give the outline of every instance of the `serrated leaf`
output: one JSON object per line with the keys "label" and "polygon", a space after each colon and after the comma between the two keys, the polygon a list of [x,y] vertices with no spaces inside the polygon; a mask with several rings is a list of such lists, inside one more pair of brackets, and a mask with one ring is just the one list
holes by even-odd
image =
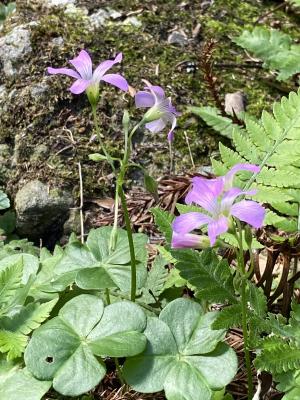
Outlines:
{"label": "serrated leaf", "polygon": [[242,309],[241,304],[234,304],[225,308],[217,314],[216,318],[212,326],[214,330],[215,329],[229,329],[235,327],[240,327],[242,323]]}
{"label": "serrated leaf", "polygon": [[21,284],[23,273],[23,264],[20,260],[0,271],[0,299],[1,309],[12,301],[14,297],[16,292]]}
{"label": "serrated leaf", "polygon": [[188,280],[188,282],[198,290],[197,296],[202,299],[212,302],[227,302],[236,303],[237,301],[233,285],[233,279],[230,268],[226,260],[220,260],[212,249],[206,249],[200,253],[189,249],[187,250],[173,250],[171,253],[177,261],[176,266],[183,278]]}
{"label": "serrated leaf", "polygon": [[171,242],[172,234],[172,227],[171,225],[174,218],[175,217],[171,214],[167,212],[160,209],[161,208],[155,207],[157,208],[153,208],[149,211],[154,215],[155,223],[158,227],[160,231],[164,234],[167,241],[169,243]]}

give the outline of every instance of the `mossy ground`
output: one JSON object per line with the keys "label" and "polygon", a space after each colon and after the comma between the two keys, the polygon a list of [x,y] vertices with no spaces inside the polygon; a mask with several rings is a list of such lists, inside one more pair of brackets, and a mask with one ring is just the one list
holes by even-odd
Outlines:
{"label": "mossy ground", "polygon": [[[214,105],[200,69],[188,74],[183,62],[190,61],[198,65],[204,43],[212,38],[217,41],[214,56],[215,65],[214,71],[220,83],[219,90],[222,99],[226,93],[241,90],[248,96],[248,112],[258,116],[264,108],[270,109],[273,101],[295,86],[292,81],[280,86],[267,71],[260,68],[249,68],[245,65],[246,53],[230,40],[246,28],[251,28],[260,17],[267,15],[258,23],[270,26],[275,26],[299,39],[300,35],[297,29],[299,18],[295,13],[281,9],[266,15],[278,3],[271,1],[250,0],[242,2],[238,0],[216,0],[208,8],[202,1],[142,0],[80,0],[77,5],[86,7],[90,15],[99,8],[109,7],[122,12],[122,18],[94,31],[87,30],[86,15],[67,16],[62,10],[46,10],[41,1],[20,2],[14,22],[38,21],[38,25],[32,27],[32,54],[24,62],[25,67],[16,80],[4,81],[8,90],[17,89],[16,97],[9,100],[0,122],[0,142],[13,144],[17,137],[20,149],[18,163],[10,175],[8,183],[9,189],[14,192],[20,183],[33,177],[73,187],[78,191],[77,162],[82,162],[85,196],[95,196],[111,189],[107,175],[110,169],[104,164],[96,164],[88,160],[88,154],[99,151],[94,135],[90,109],[86,96],[74,96],[68,90],[71,80],[65,77],[46,77],[46,66],[64,66],[82,47],[89,50],[95,63],[112,56],[115,52],[123,51],[124,61],[119,69],[134,88],[141,88],[141,77],[164,87],[182,114],[179,120],[174,144],[176,172],[190,171],[191,165],[184,132],[188,135],[196,167],[209,163],[210,155],[218,156],[218,143],[222,138],[214,133],[202,122],[184,111],[188,105]],[[102,96],[98,109],[102,132],[109,150],[116,156],[121,153],[123,141],[121,127],[122,113],[125,107],[130,109],[133,122],[137,121],[142,115],[133,108],[133,99],[128,95],[124,96],[108,85],[101,85]],[[140,131],[137,136],[133,157],[157,176],[167,172],[169,164],[166,132],[156,135]],[[189,39],[188,44],[182,47],[168,44],[166,39],[173,29],[183,29]],[[30,93],[30,86],[40,84],[43,79],[50,86],[42,100],[33,99]],[[131,10],[136,12],[136,16],[142,23],[141,28],[121,24]],[[45,144],[49,150],[48,154],[40,159],[29,159],[37,145]],[[62,47],[55,47],[50,40],[58,37],[65,39]],[[202,24],[199,35],[193,39],[192,32],[198,23]],[[10,24],[9,20],[4,30],[9,31]]]}

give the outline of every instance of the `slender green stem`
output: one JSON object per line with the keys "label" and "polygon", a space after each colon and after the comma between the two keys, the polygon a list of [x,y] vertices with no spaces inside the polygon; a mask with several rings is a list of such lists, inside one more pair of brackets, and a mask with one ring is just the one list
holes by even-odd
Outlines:
{"label": "slender green stem", "polygon": [[119,362],[118,358],[114,358],[114,360],[116,367],[118,377],[121,384],[123,386],[125,385],[125,381],[124,381],[121,368]]}
{"label": "slender green stem", "polygon": [[92,106],[92,111],[94,122],[94,124],[97,135],[98,140],[103,152],[113,171],[115,172],[115,168],[112,157],[110,155],[107,151],[104,144],[102,140],[99,126],[98,121],[96,109],[96,106]]}
{"label": "slender green stem", "polygon": [[137,282],[136,273],[136,264],[135,251],[134,246],[133,237],[130,220],[125,196],[122,185],[120,185],[119,188],[119,195],[120,197],[123,210],[128,239],[131,261],[131,301],[135,302],[136,292],[136,280]]}
{"label": "slender green stem", "polygon": [[238,256],[238,262],[239,272],[241,276],[242,280],[241,287],[241,293],[240,291],[241,296],[242,316],[242,327],[244,342],[244,349],[246,369],[247,373],[248,391],[248,400],[252,400],[253,396],[253,379],[252,374],[250,353],[249,346],[249,341],[247,319],[247,299],[246,294],[247,276],[245,264],[244,260],[243,247],[242,230],[241,226],[238,221],[237,225],[238,227],[238,234],[236,234],[236,239],[237,237],[239,247]]}
{"label": "slender green stem", "polygon": [[112,304],[111,303],[110,297],[110,293],[108,288],[105,289],[105,293],[107,304],[108,305]]}
{"label": "slender green stem", "polygon": [[169,150],[170,166],[170,173],[174,172],[173,171],[173,154],[171,141],[169,141]]}

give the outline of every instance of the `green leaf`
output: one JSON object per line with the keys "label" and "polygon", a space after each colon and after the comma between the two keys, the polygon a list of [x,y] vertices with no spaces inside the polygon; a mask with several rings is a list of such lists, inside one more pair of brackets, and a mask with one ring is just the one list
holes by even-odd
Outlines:
{"label": "green leaf", "polygon": [[15,294],[19,287],[20,287],[23,273],[23,265],[20,258],[18,261],[10,265],[5,269],[0,270],[0,303],[2,308],[13,301]]}
{"label": "green leaf", "polygon": [[206,122],[208,126],[212,127],[215,130],[221,135],[231,139],[234,128],[240,129],[238,125],[234,124],[230,118],[220,115],[220,111],[214,107],[207,106],[205,107],[188,107],[188,111],[189,111],[202,118]]}
{"label": "green leaf", "polygon": [[228,302],[235,303],[237,302],[233,285],[233,277],[229,266],[226,260],[220,260],[212,249],[206,249],[200,253],[190,249],[187,250],[174,250],[171,252],[173,256],[177,261],[176,268],[180,271],[180,275],[198,290],[197,298],[198,298],[212,302]]}
{"label": "green leaf", "polygon": [[64,396],[77,396],[90,390],[99,383],[106,373],[105,364],[94,355],[121,357],[136,354],[144,349],[146,340],[142,333],[146,324],[146,318],[142,310],[135,303],[127,302],[118,302],[104,308],[102,300],[95,296],[83,294],[73,298],[60,309],[58,316],[52,319],[43,325],[34,332],[25,352],[25,362],[29,371],[39,380],[53,380],[53,388]]}
{"label": "green leaf", "polygon": [[[155,299],[163,292],[168,275],[168,270],[164,267],[169,263],[163,257],[160,253],[155,259],[149,272],[147,278],[144,288],[142,289],[143,295],[140,299],[148,304],[156,303]],[[151,291],[153,295],[150,294],[150,290]]]}
{"label": "green leaf", "polygon": [[229,329],[235,327],[240,327],[242,324],[242,309],[241,304],[234,304],[225,308],[217,314],[216,318],[212,326],[214,330],[215,329]]}
{"label": "green leaf", "polygon": [[285,392],[285,394],[282,398],[282,400],[298,400],[300,396],[300,371],[290,371],[281,374],[277,374],[274,378],[274,380],[278,382],[276,389],[282,392]]}
{"label": "green leaf", "polygon": [[[110,238],[112,227],[104,227],[96,229],[92,229],[89,234],[85,246],[78,242],[72,242],[68,244],[62,256],[55,266],[54,271],[56,275],[70,274],[70,278],[76,279],[76,283],[80,288],[88,290],[97,290],[112,287],[118,287],[125,292],[130,290],[131,284],[131,273],[130,252],[126,230],[118,229],[116,246],[114,251],[110,251]],[[139,289],[144,285],[147,274],[147,254],[146,245],[148,241],[148,237],[142,233],[133,234],[133,238],[137,263],[137,285]]]}
{"label": "green leaf", "polygon": [[1,189],[0,192],[0,210],[6,209],[10,207],[10,202],[8,197]]}
{"label": "green leaf", "polygon": [[33,330],[39,327],[41,323],[47,319],[57,300],[53,300],[51,301],[40,305],[36,303],[29,303],[27,306],[23,307],[11,317],[5,316],[0,319],[0,351],[9,353],[7,355],[8,361],[21,356],[24,351],[27,344],[27,335]]}
{"label": "green leaf", "polygon": [[29,372],[26,368],[22,369],[15,368],[11,368],[10,372],[2,381],[0,371],[0,398],[4,400],[18,400],[22,399],[31,400],[41,400],[42,398],[50,388],[52,382],[44,381],[40,381],[34,378]]}
{"label": "green leaf", "polygon": [[144,353],[126,360],[123,370],[124,376],[128,384],[138,391],[144,393],[151,393],[160,391],[164,389],[168,400],[185,398],[187,400],[210,400],[214,390],[220,390],[233,379],[237,369],[237,358],[232,349],[224,343],[220,343],[224,336],[224,331],[215,331],[210,329],[215,317],[215,313],[204,314],[200,305],[188,299],[180,298],[168,304],[161,313],[159,318],[148,317],[145,333],[149,342]]}
{"label": "green leaf", "polygon": [[299,62],[298,64],[296,59],[299,59],[300,51],[300,46],[292,43],[292,38],[288,35],[278,30],[261,27],[255,27],[253,31],[244,30],[240,36],[234,39],[234,42],[254,54],[255,57],[261,58],[264,62],[263,67],[275,70],[278,72],[277,80],[286,80],[295,74],[300,72]]}
{"label": "green leaf", "polygon": [[262,351],[257,357],[255,361],[255,366],[260,369],[276,374],[300,368],[300,349],[296,346],[289,342],[279,338],[271,338],[273,337],[265,339],[262,343]]}
{"label": "green leaf", "polygon": [[155,223],[158,227],[160,231],[164,234],[167,242],[169,243],[171,242],[172,234],[172,227],[171,225],[174,218],[175,217],[171,214],[167,212],[160,209],[161,208],[155,207],[157,208],[151,208],[151,212],[154,216]]}
{"label": "green leaf", "polygon": [[158,199],[158,184],[156,180],[148,174],[149,173],[144,172],[144,183],[145,189],[157,199]]}

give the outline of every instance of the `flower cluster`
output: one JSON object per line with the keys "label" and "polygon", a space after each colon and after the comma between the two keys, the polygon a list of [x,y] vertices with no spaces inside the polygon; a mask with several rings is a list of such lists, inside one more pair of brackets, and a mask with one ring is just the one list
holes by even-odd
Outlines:
{"label": "flower cluster", "polygon": [[[101,81],[108,83],[124,91],[128,91],[129,86],[126,80],[122,75],[107,73],[114,65],[122,61],[122,53],[119,53],[114,60],[109,60],[103,61],[93,72],[92,62],[91,58],[85,50],[81,50],[78,56],[68,61],[74,66],[75,70],[68,68],[56,68],[48,67],[48,74],[61,74],[69,76],[76,79],[69,90],[74,94],[79,94],[86,92],[91,104],[95,106],[99,99],[99,85]],[[137,108],[148,107],[150,108],[143,118],[146,128],[155,133],[162,131],[169,122],[171,124],[171,128],[168,134],[168,141],[173,140],[173,132],[176,126],[176,118],[179,114],[171,102],[171,98],[165,98],[164,90],[159,86],[153,86],[147,81],[143,81],[147,84],[145,90],[137,92],[135,96],[135,103]]]}
{"label": "flower cluster", "polygon": [[236,201],[239,196],[245,195],[250,196],[256,194],[255,190],[244,191],[239,188],[232,186],[235,173],[241,170],[246,170],[257,174],[260,170],[258,166],[250,164],[236,164],[225,176],[214,179],[207,179],[199,177],[193,178],[193,185],[185,200],[186,204],[195,204],[200,206],[206,212],[189,212],[176,217],[173,223],[173,227],[172,248],[179,248],[186,247],[201,248],[204,237],[189,233],[207,224],[209,241],[212,246],[214,245],[218,236],[226,232],[230,226],[232,216],[256,228],[262,227],[265,214],[265,209],[255,201],[242,199],[243,200]]}

